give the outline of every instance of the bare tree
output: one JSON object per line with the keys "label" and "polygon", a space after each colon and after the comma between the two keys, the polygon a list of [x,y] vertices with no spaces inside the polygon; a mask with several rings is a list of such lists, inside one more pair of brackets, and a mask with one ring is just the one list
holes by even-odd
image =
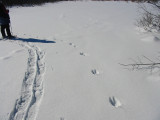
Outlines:
{"label": "bare tree", "polygon": [[[139,27],[141,27],[145,29],[146,31],[150,31],[151,32],[153,30],[160,31],[160,1],[150,1],[146,2],[149,4],[146,6],[146,3],[145,5],[141,3],[139,5],[141,11],[142,9],[141,18],[139,20],[138,19],[136,25]],[[150,7],[150,10],[148,7],[147,9],[147,6]]]}

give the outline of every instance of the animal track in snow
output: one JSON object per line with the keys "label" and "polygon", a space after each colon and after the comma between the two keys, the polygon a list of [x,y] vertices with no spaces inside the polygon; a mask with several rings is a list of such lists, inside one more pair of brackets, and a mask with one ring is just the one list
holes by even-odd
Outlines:
{"label": "animal track in snow", "polygon": [[111,105],[117,108],[122,106],[122,104],[117,98],[113,96],[114,97],[109,97],[109,101]]}
{"label": "animal track in snow", "polygon": [[68,44],[76,48],[77,46],[75,44],[71,43]]}
{"label": "animal track in snow", "polygon": [[80,55],[83,56],[88,56],[88,54],[83,52],[80,52]]}
{"label": "animal track in snow", "polygon": [[[29,56],[27,66],[27,71],[26,71],[23,79],[21,91],[20,96],[20,98],[16,100],[14,107],[14,108],[10,114],[9,120],[35,120],[37,115],[39,106],[43,95],[44,90],[43,87],[43,77],[45,69],[45,64],[43,60],[44,56],[45,53],[41,51],[38,47],[31,45],[26,42],[22,42],[18,41],[18,44],[28,50]],[[19,51],[14,51],[17,52]]]}
{"label": "animal track in snow", "polygon": [[94,69],[90,71],[93,73],[91,74],[97,75],[101,73],[97,70],[95,69]]}

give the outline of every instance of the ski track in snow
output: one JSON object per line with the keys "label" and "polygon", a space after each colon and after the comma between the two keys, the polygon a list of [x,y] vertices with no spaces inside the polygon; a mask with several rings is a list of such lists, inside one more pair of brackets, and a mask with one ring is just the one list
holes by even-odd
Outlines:
{"label": "ski track in snow", "polygon": [[43,52],[37,47],[26,42],[24,42],[14,41],[18,44],[27,50],[28,50],[29,55],[28,59],[27,68],[22,84],[22,86],[20,96],[16,101],[13,109],[10,114],[9,119],[10,120],[35,120],[37,116],[37,115],[41,100],[43,96],[44,91],[43,82],[43,78],[45,70],[45,64],[43,60],[45,53]]}

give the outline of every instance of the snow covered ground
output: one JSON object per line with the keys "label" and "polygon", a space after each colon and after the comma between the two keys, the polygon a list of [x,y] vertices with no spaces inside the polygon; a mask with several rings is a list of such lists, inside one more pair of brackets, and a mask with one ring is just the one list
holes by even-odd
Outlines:
{"label": "snow covered ground", "polygon": [[160,120],[160,93],[160,73],[159,69],[154,69],[151,74],[150,70],[140,71],[130,71],[125,69],[119,63],[129,64],[134,62],[130,59],[139,60],[146,60],[142,55],[155,61],[159,56],[160,46],[160,35],[153,33],[143,33],[136,29],[135,22],[138,17],[137,3],[127,2],[66,2],[68,1],[51,4],[46,4],[42,6],[30,7],[16,7],[10,8],[11,22],[13,34],[16,34],[19,38],[12,40],[1,40],[0,45],[0,120],[76,120]]}

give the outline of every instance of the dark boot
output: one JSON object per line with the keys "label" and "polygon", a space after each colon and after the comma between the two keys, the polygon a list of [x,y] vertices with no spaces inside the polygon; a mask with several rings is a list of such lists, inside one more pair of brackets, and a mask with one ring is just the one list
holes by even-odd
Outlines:
{"label": "dark boot", "polygon": [[12,37],[10,30],[10,27],[8,23],[6,26],[6,30],[8,37]]}
{"label": "dark boot", "polygon": [[1,33],[3,38],[6,38],[5,29],[5,25],[1,25]]}

